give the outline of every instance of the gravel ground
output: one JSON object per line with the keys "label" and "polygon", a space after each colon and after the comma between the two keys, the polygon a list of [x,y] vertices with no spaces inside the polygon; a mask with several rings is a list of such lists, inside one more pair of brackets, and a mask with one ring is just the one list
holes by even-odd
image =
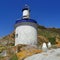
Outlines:
{"label": "gravel ground", "polygon": [[34,55],[24,59],[25,60],[60,60],[60,48],[56,49],[48,50],[49,51],[45,52],[37,54]]}

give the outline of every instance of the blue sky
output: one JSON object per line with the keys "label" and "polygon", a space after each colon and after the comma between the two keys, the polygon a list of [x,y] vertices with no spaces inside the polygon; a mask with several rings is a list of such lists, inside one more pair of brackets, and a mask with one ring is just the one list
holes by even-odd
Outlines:
{"label": "blue sky", "polygon": [[47,27],[53,27],[60,28],[60,0],[0,0],[0,36],[4,36],[9,34],[14,30],[14,26],[15,22],[17,19],[21,19],[22,15],[22,12],[21,11],[25,4],[28,4],[30,8],[31,12],[30,15],[31,13],[31,18],[36,20],[39,24],[44,26]]}

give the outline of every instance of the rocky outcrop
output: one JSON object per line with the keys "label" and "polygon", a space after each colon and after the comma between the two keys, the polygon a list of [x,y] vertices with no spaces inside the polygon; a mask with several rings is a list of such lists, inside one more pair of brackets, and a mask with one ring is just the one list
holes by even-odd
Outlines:
{"label": "rocky outcrop", "polygon": [[[33,54],[41,53],[43,51],[38,49],[34,46],[26,45],[20,45],[20,50],[19,48],[20,52],[19,50],[17,54],[16,54],[18,58],[18,60],[22,60],[27,57],[30,56],[35,55]],[[23,46],[23,47],[22,48],[22,46]]]}
{"label": "rocky outcrop", "polygon": [[59,49],[55,49],[49,50],[46,52],[41,53],[33,55],[33,56],[28,57],[25,59],[23,60],[60,60],[60,47]]}

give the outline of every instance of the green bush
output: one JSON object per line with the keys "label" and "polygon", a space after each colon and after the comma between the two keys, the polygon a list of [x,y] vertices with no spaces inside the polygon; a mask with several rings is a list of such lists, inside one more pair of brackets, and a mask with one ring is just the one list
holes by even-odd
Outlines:
{"label": "green bush", "polygon": [[52,45],[56,44],[56,40],[55,37],[47,38],[49,39],[49,43],[50,41]]}
{"label": "green bush", "polygon": [[9,60],[18,60],[18,59],[16,55],[13,55],[11,59]]}

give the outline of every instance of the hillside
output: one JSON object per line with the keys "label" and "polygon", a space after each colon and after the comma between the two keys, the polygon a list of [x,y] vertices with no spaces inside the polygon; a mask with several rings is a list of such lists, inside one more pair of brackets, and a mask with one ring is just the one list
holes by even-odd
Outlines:
{"label": "hillside", "polygon": [[[14,60],[15,59],[15,60],[18,60],[19,59],[19,60],[23,60],[25,58],[29,56],[31,56],[35,54],[37,54],[42,52],[42,50],[40,50],[37,48],[32,46],[22,45],[20,44],[20,45],[18,45],[18,50],[19,52],[17,54],[15,54],[16,53],[16,46],[14,46],[14,43],[15,43],[15,38],[14,37],[15,37],[15,32],[14,31],[12,33],[4,37],[2,39],[0,39],[0,53],[2,56],[0,56],[0,59],[2,59],[2,60],[6,60],[6,59]],[[40,47],[41,48],[42,44],[44,42],[48,43],[50,41],[52,43],[52,45],[54,45],[54,47],[51,48],[56,48],[56,45],[57,47],[60,47],[60,29],[57,29],[57,28],[47,28],[43,26],[40,26],[40,25],[38,26],[38,44],[37,45],[38,45],[38,47]],[[3,58],[2,56],[4,56],[5,53],[8,55]],[[27,53],[28,53],[28,54]],[[27,55],[26,55],[27,54]]]}
{"label": "hillside", "polygon": [[[57,39],[60,40],[60,29],[57,29],[57,28],[47,28],[43,26],[40,26],[40,25],[38,26],[38,44],[41,44],[41,43],[46,42],[46,43],[51,40],[50,40],[55,39],[54,41]],[[0,41],[1,44],[2,44],[1,42],[4,41],[3,45],[5,43],[7,45],[8,44],[8,45],[14,45],[14,41],[16,40],[14,38],[15,37],[15,33],[14,32],[10,34],[8,36],[3,37]],[[5,42],[6,42],[6,43]]]}

